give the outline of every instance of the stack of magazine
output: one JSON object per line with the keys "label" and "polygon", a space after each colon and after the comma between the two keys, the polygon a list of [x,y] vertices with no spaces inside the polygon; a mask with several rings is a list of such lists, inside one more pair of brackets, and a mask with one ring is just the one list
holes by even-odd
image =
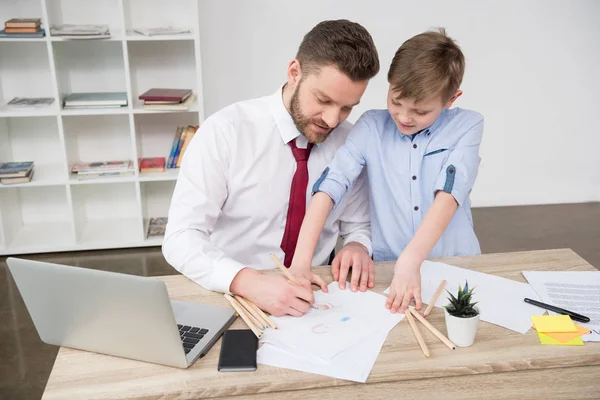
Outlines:
{"label": "stack of magazine", "polygon": [[116,108],[123,107],[128,105],[127,94],[124,92],[87,92],[83,93],[72,93],[65,97],[63,101],[63,107],[66,109],[93,108]]}
{"label": "stack of magazine", "polygon": [[121,161],[113,161],[87,162],[77,163],[72,166],[71,171],[79,180],[91,179],[103,177],[117,177],[130,176],[134,174],[133,164],[131,160],[125,160]]}
{"label": "stack of magazine", "polygon": [[19,97],[15,97],[6,104],[7,108],[16,109],[26,109],[43,108],[49,106],[54,102],[54,98],[33,98]]}
{"label": "stack of magazine", "polygon": [[11,184],[26,183],[30,182],[33,177],[34,171],[34,162],[30,161],[25,162],[14,162],[0,163],[0,183],[6,185]]}
{"label": "stack of magazine", "polygon": [[103,39],[111,37],[109,27],[108,25],[86,25],[64,24],[62,25],[51,26],[50,32],[52,36],[61,37],[67,39]]}

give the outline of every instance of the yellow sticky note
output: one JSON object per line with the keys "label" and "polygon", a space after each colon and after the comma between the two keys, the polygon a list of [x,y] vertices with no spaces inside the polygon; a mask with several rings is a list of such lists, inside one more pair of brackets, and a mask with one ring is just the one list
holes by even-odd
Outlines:
{"label": "yellow sticky note", "polygon": [[531,318],[535,327],[538,332],[579,332],[575,325],[571,319],[568,315],[543,315],[541,316],[531,316]]}
{"label": "yellow sticky note", "polygon": [[544,332],[544,334],[562,343],[564,343],[581,336],[590,333],[590,330],[580,325],[575,324],[579,332]]}
{"label": "yellow sticky note", "polygon": [[561,342],[549,336],[548,335],[538,331],[538,336],[542,344],[553,345],[579,346],[583,346],[583,342],[580,336],[572,339],[565,342]]}

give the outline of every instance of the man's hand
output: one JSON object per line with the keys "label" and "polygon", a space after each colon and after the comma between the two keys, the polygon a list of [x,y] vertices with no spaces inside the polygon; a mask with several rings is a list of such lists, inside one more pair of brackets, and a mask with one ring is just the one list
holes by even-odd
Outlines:
{"label": "man's hand", "polygon": [[340,289],[345,290],[346,286],[346,281],[350,268],[352,268],[351,281],[351,291],[356,292],[359,288],[360,283],[360,291],[364,292],[369,288],[373,288],[375,283],[374,278],[374,264],[365,246],[356,242],[352,242],[344,246],[334,259],[332,263],[332,271],[333,279],[339,282]]}
{"label": "man's hand", "polygon": [[415,301],[415,307],[418,311],[422,308],[420,269],[421,262],[402,253],[398,259],[395,266],[394,275],[386,302],[386,307],[393,313],[399,312],[404,313],[408,307],[413,297]]}
{"label": "man's hand", "polygon": [[314,295],[309,283],[307,286],[306,283],[300,286],[290,283],[284,276],[276,274],[268,274],[249,268],[243,268],[235,277],[230,286],[231,293],[240,295],[253,302],[261,309],[275,316],[291,315],[296,317],[300,317],[309,310],[314,301]]}

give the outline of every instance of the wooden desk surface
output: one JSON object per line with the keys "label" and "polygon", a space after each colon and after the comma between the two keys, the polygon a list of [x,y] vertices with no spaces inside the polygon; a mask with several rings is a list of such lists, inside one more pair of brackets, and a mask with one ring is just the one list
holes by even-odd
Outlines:
{"label": "wooden desk surface", "polygon": [[[360,384],[302,372],[259,365],[257,372],[221,373],[217,371],[220,340],[208,354],[186,370],[166,367],[64,348],[60,349],[42,399],[124,399],[189,399],[231,396],[266,399],[292,398],[315,399],[346,397],[433,399],[515,399],[536,398],[559,399],[599,399],[600,393],[600,343],[587,342],[583,347],[541,345],[533,329],[524,335],[481,321],[474,346],[451,351],[424,328],[422,332],[431,352],[431,358],[424,358],[407,323],[402,321],[389,335],[366,384]],[[524,270],[547,270],[582,271],[595,269],[570,249],[551,250],[438,259],[446,263],[525,282],[520,272]],[[172,299],[228,306],[222,295],[206,291],[182,276],[168,276],[159,278],[165,281]],[[376,291],[381,292],[390,284],[394,263],[381,263],[376,266]],[[428,319],[445,334],[443,310],[436,308]],[[329,267],[320,267],[321,274],[331,282]],[[243,328],[245,323],[238,319],[232,327]]]}

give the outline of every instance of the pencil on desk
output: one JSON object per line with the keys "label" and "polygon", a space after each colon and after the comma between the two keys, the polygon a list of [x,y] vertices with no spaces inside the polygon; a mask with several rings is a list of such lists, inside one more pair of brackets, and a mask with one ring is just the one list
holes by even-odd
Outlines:
{"label": "pencil on desk", "polygon": [[270,253],[270,256],[273,261],[277,266],[290,282],[296,284],[296,285],[300,285],[300,284],[296,279],[289,271],[285,266],[274,253]]}
{"label": "pencil on desk", "polygon": [[427,307],[423,313],[423,317],[427,317],[431,311],[442,292],[447,282],[446,280],[443,280],[440,284],[438,288],[429,302]]}
{"label": "pencil on desk", "polygon": [[250,318],[248,314],[240,304],[232,297],[228,294],[224,294],[225,298],[229,301],[240,317],[245,321],[248,326],[259,339],[262,337],[262,333],[254,324]]}
{"label": "pencil on desk", "polygon": [[428,348],[425,343],[423,338],[416,324],[412,314],[408,308],[405,314],[406,318],[408,321],[419,344],[424,355],[429,358],[430,354]]}
{"label": "pencil on desk", "polygon": [[241,304],[249,313],[254,319],[256,323],[260,328],[261,330],[268,327],[268,324],[261,317],[257,312],[256,309],[251,306],[251,302],[247,300],[240,296],[234,295],[234,299],[238,300]]}
{"label": "pencil on desk", "polygon": [[255,316],[255,312],[249,305],[249,304],[243,302],[240,296],[235,296],[234,294],[233,298],[244,310],[248,315],[247,315],[249,318],[259,330],[263,331],[266,327],[259,317]]}
{"label": "pencil on desk", "polygon": [[275,322],[260,309],[257,305],[250,301],[246,299],[245,299],[249,304],[261,317],[266,323],[268,326],[274,329],[278,329],[278,327]]}
{"label": "pencil on desk", "polygon": [[416,310],[411,308],[407,310],[409,312],[416,318],[448,347],[453,350],[456,349],[455,344],[451,341],[438,330],[428,321],[422,316]]}

